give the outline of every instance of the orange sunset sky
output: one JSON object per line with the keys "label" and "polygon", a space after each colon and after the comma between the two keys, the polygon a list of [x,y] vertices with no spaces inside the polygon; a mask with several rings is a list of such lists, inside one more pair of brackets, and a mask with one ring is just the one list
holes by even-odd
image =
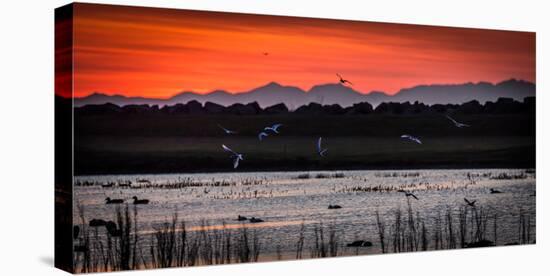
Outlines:
{"label": "orange sunset sky", "polygon": [[400,89],[421,84],[478,82],[483,81],[498,82],[512,78],[522,79],[535,82],[535,33],[393,24],[225,13],[83,4],[76,4],[74,11],[74,97],[81,97],[96,92],[134,96],[166,98],[183,91],[208,92],[219,89],[235,93],[247,91],[273,81],[286,85],[296,86],[306,90],[317,84],[334,83],[338,81],[335,73],[339,73],[354,83],[353,89],[366,93],[375,90],[393,94]]}

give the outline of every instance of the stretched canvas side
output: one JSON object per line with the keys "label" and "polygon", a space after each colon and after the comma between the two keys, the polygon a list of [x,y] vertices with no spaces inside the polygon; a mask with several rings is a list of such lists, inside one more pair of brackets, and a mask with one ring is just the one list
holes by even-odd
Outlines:
{"label": "stretched canvas side", "polygon": [[73,81],[72,77],[73,37],[73,4],[55,9],[55,262],[55,267],[73,273],[73,222],[72,218],[73,212],[73,184],[73,113],[72,90]]}

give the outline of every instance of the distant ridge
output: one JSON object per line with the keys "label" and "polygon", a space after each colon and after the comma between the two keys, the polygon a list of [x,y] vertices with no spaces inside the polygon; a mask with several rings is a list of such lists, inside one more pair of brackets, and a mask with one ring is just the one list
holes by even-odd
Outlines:
{"label": "distant ridge", "polygon": [[239,93],[231,93],[221,90],[216,90],[206,94],[200,94],[193,92],[182,92],[168,99],[160,99],[140,97],[128,97],[120,95],[108,95],[101,93],[96,93],[80,98],[75,98],[74,102],[77,107],[92,104],[100,104],[111,103],[119,106],[132,105],[174,105],[180,103],[185,103],[194,100],[203,104],[209,102],[227,106],[237,103],[245,103],[256,102],[263,108],[281,103],[285,104],[291,110],[313,102],[325,105],[332,104],[337,104],[343,107],[347,107],[359,102],[368,102],[374,106],[378,105],[383,102],[419,102],[430,105],[435,104],[461,104],[475,99],[481,103],[489,101],[495,101],[499,98],[510,98],[521,101],[526,97],[535,96],[536,84],[522,80],[511,79],[494,84],[487,82],[456,84],[444,84],[422,85],[402,89],[392,96],[380,91],[373,91],[369,93],[361,93],[349,87],[333,83],[317,85],[307,91],[291,86],[284,86],[275,82],[271,82],[263,86],[247,91]]}

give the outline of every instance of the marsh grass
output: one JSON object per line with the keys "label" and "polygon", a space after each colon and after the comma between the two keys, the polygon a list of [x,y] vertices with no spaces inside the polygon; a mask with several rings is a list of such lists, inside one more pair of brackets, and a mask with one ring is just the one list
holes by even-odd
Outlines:
{"label": "marsh grass", "polygon": [[476,184],[476,180],[468,180],[465,184],[448,186],[437,184],[433,184],[426,182],[412,183],[408,184],[396,185],[363,185],[345,186],[335,191],[338,193],[353,193],[357,194],[362,193],[386,193],[399,192],[400,190],[404,190],[412,192],[421,190],[424,191],[441,191],[446,190],[450,191],[465,190]]}
{"label": "marsh grass", "polygon": [[[399,208],[392,211],[390,220],[389,230],[386,230],[387,224],[376,211],[376,226],[378,233],[380,249],[382,253],[386,253],[390,247],[393,252],[403,252],[450,249],[493,246],[497,245],[499,240],[498,234],[499,224],[498,214],[489,215],[483,206],[472,207],[466,206],[461,206],[457,209],[447,207],[443,214],[438,211],[434,217],[432,227],[428,228],[426,223],[419,213],[414,213],[411,203],[409,201],[405,213]],[[536,242],[531,237],[532,230],[530,217],[521,210],[518,217],[518,244],[527,244]]]}
{"label": "marsh grass", "polygon": [[[83,206],[78,205],[81,233],[75,240],[75,251],[74,256],[75,270],[81,273],[149,268],[157,268],[236,263],[258,262],[265,253],[267,259],[282,259],[289,254],[297,259],[304,258],[303,251],[309,249],[309,257],[314,258],[332,257],[351,254],[343,247],[345,236],[343,230],[339,229],[335,221],[326,224],[321,220],[308,226],[303,221],[298,231],[296,242],[287,249],[272,236],[266,236],[262,230],[244,223],[237,227],[227,227],[225,223],[215,227],[204,220],[190,231],[184,220],[179,219],[177,209],[172,218],[163,223],[154,226],[151,235],[141,236],[137,230],[139,214],[136,205],[131,212],[127,203],[114,209],[113,221],[116,225],[116,231],[107,231],[106,227],[90,227],[85,218]],[[468,206],[450,207],[438,212],[432,217],[422,215],[414,209],[413,201],[407,201],[406,209],[396,208],[384,217],[376,210],[375,215],[375,226],[377,230],[378,244],[381,253],[419,251],[490,246],[497,245],[499,220],[497,214],[489,215],[483,206],[472,207]],[[531,217],[521,209],[518,214],[518,230],[517,243],[523,244],[533,243]],[[266,250],[265,243],[273,243],[273,248]],[[359,248],[353,248],[355,254],[359,254]]]}
{"label": "marsh grass", "polygon": [[515,174],[505,173],[501,173],[497,175],[489,177],[491,178],[489,179],[498,180],[509,180],[526,179],[528,176],[528,172],[520,172],[522,173]]}
{"label": "marsh grass", "polygon": [[378,210],[376,210],[376,214],[375,212],[379,239],[380,243],[381,252],[384,253],[388,252],[387,251],[387,245],[385,239],[386,238],[385,233],[385,224],[383,220],[381,220],[380,215]]}
{"label": "marsh grass", "polygon": [[179,178],[176,180],[163,182],[161,183],[157,183],[147,179],[141,179],[134,181],[101,182],[97,181],[79,180],[75,181],[75,186],[101,186],[106,189],[115,187],[119,188],[138,189],[149,189],[153,188],[158,189],[180,189],[189,188],[212,187],[248,186],[260,185],[264,185],[269,182],[266,179],[248,178],[237,181],[235,180],[217,180],[213,179],[200,181],[192,178]]}
{"label": "marsh grass", "polygon": [[304,237],[305,225],[303,221],[301,224],[301,226],[299,231],[299,235],[296,244],[296,259],[302,259],[303,250],[304,242]]}
{"label": "marsh grass", "polygon": [[320,223],[314,225],[313,230],[313,237],[314,237],[312,245],[310,249],[310,254],[311,258],[316,258],[333,257],[338,256],[341,245],[338,238],[334,222],[327,226],[324,226],[322,221],[318,222]]}
{"label": "marsh grass", "polygon": [[391,177],[395,178],[397,177],[402,178],[413,177],[419,177],[421,173],[417,172],[396,172],[388,173],[390,172],[383,173],[379,172],[381,173],[375,173],[375,176],[378,177],[384,177],[386,178]]}
{"label": "marsh grass", "polygon": [[137,269],[140,265],[140,261],[143,261],[138,253],[140,249],[139,236],[135,230],[137,225],[137,210],[134,205],[134,215],[130,215],[129,206],[126,204],[123,210],[120,206],[116,208],[114,221],[109,221],[116,225],[116,229],[109,231],[103,226],[89,226],[84,219],[84,208],[81,204],[77,207],[81,221],[80,226],[82,235],[74,246],[80,248],[79,252],[75,252],[75,271],[79,271],[80,273]]}
{"label": "marsh grass", "polygon": [[301,173],[291,179],[299,179],[297,180],[304,179],[309,179],[313,178],[320,179],[327,179],[344,178],[346,177],[344,173],[340,172],[335,172],[337,173],[318,173],[314,175],[312,175],[309,173]]}
{"label": "marsh grass", "polygon": [[518,232],[518,243],[521,244],[527,244],[535,241],[531,241],[531,219],[529,215],[525,213],[523,209],[520,209],[519,215]]}

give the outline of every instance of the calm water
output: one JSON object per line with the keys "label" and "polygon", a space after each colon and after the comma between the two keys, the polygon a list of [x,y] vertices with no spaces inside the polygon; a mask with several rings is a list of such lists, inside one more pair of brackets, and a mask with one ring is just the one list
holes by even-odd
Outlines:
{"label": "calm water", "polygon": [[[443,215],[449,206],[454,211],[465,205],[464,198],[477,201],[476,205],[480,206],[492,217],[495,213],[498,218],[498,245],[518,241],[518,222],[520,209],[531,218],[533,240],[535,233],[535,175],[534,170],[516,169],[471,169],[465,170],[356,171],[328,172],[323,171],[303,172],[234,173],[82,176],[75,179],[75,204],[82,207],[85,221],[95,218],[114,220],[116,205],[105,205],[105,197],[124,199],[131,204],[133,196],[149,199],[151,204],[138,206],[139,218],[139,230],[148,242],[148,236],[155,228],[171,219],[175,212],[185,221],[189,230],[198,229],[204,220],[213,226],[240,227],[241,223],[235,220],[238,215],[261,218],[265,223],[244,224],[255,229],[262,239],[262,255],[272,255],[279,250],[287,257],[293,254],[302,223],[305,229],[304,255],[308,255],[313,227],[321,222],[336,229],[339,241],[342,245],[359,239],[373,241],[374,247],[360,249],[360,254],[380,252],[375,214],[377,210],[388,225],[392,222],[395,210],[399,208],[405,211],[408,199],[396,189],[412,190],[419,200],[411,199],[412,207],[424,220],[428,229],[432,227],[438,214]],[[132,181],[132,187],[118,187],[116,182]],[[77,224],[82,222],[77,207],[73,218]],[[375,187],[392,189],[386,192],[367,191]],[[328,209],[328,204],[339,204],[342,209]],[[488,238],[493,240],[493,227],[489,225]],[[500,194],[490,194],[489,188],[499,189]],[[101,184],[115,182],[114,187],[102,187]],[[87,182],[94,182],[91,186],[81,185]],[[167,188],[176,185],[180,188]]]}

